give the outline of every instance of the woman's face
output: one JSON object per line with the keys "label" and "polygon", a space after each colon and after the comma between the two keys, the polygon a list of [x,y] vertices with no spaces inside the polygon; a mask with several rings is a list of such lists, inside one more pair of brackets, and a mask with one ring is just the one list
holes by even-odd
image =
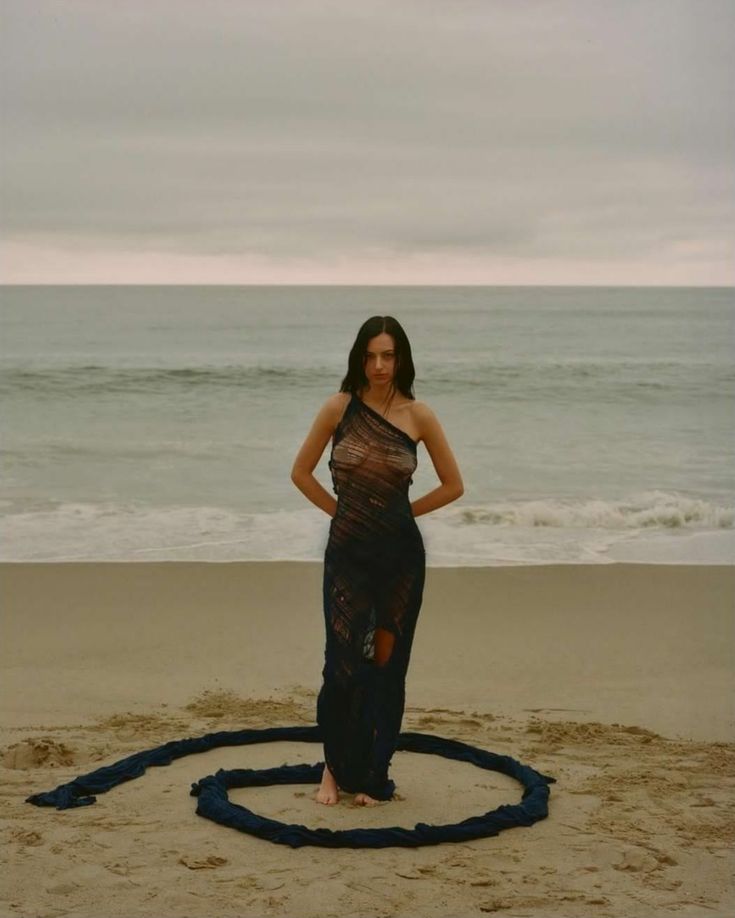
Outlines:
{"label": "woman's face", "polygon": [[395,375],[395,347],[393,337],[386,333],[382,333],[369,340],[364,363],[365,373],[370,385],[379,388],[389,386]]}

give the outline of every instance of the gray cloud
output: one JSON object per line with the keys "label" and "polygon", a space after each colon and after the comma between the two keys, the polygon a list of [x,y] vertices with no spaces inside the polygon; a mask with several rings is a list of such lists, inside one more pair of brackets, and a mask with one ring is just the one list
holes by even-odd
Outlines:
{"label": "gray cloud", "polygon": [[721,278],[732,277],[735,119],[731,86],[735,85],[735,6],[728,0],[534,0],[507,2],[334,0],[130,1],[117,5],[75,1],[5,0],[1,79],[3,123],[2,234],[5,241],[37,239],[73,249],[95,240],[95,259],[119,247],[181,254],[316,258],[402,257],[442,251],[472,258],[564,259],[566,263],[646,259],[665,279],[668,266],[683,258],[698,259]]}

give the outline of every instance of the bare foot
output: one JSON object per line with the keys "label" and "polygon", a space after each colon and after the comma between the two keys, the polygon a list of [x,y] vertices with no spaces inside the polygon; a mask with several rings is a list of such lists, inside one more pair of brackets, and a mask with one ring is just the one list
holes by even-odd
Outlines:
{"label": "bare foot", "polygon": [[320,787],[315,798],[317,802],[329,805],[337,803],[339,799],[338,786],[334,777],[325,763]]}
{"label": "bare foot", "polygon": [[368,806],[372,806],[377,805],[384,801],[380,801],[371,797],[367,793],[361,792],[356,794],[354,798],[354,803],[357,805]]}

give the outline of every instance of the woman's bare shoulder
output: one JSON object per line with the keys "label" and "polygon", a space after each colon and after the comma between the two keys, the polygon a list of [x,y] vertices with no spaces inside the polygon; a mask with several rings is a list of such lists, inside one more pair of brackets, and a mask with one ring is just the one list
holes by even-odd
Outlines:
{"label": "woman's bare shoulder", "polygon": [[323,404],[322,409],[330,415],[334,422],[335,427],[339,422],[351,398],[351,393],[347,392],[336,392],[327,397]]}
{"label": "woman's bare shoulder", "polygon": [[426,402],[422,400],[415,399],[409,402],[411,412],[416,419],[424,418],[433,414],[432,410]]}
{"label": "woman's bare shoulder", "polygon": [[410,412],[413,422],[421,440],[431,431],[433,426],[437,420],[434,412],[427,402],[416,399],[411,402]]}
{"label": "woman's bare shoulder", "polygon": [[351,392],[336,392],[328,398],[336,408],[343,409],[351,398]]}

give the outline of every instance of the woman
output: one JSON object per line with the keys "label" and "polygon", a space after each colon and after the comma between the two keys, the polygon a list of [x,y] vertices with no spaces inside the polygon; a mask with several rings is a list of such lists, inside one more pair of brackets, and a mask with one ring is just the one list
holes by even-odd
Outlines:
{"label": "woman", "polygon": [[[316,802],[333,805],[339,801],[339,788],[355,794],[355,804],[373,805],[392,798],[395,786],[387,773],[401,727],[405,698],[405,678],[426,575],[424,545],[414,518],[456,500],[465,490],[458,467],[436,415],[425,403],[415,400],[412,390],[415,373],[408,339],[401,325],[392,316],[373,316],[362,325],[349,354],[348,369],[339,392],[325,400],[294,462],[291,479],[307,498],[332,517],[325,555],[323,590],[326,642],[323,682],[317,702],[317,721],[323,734],[325,765]],[[417,500],[409,503],[408,492],[417,463],[417,444],[423,441],[442,484]],[[312,475],[330,437],[333,441],[329,463],[336,501]]]}

